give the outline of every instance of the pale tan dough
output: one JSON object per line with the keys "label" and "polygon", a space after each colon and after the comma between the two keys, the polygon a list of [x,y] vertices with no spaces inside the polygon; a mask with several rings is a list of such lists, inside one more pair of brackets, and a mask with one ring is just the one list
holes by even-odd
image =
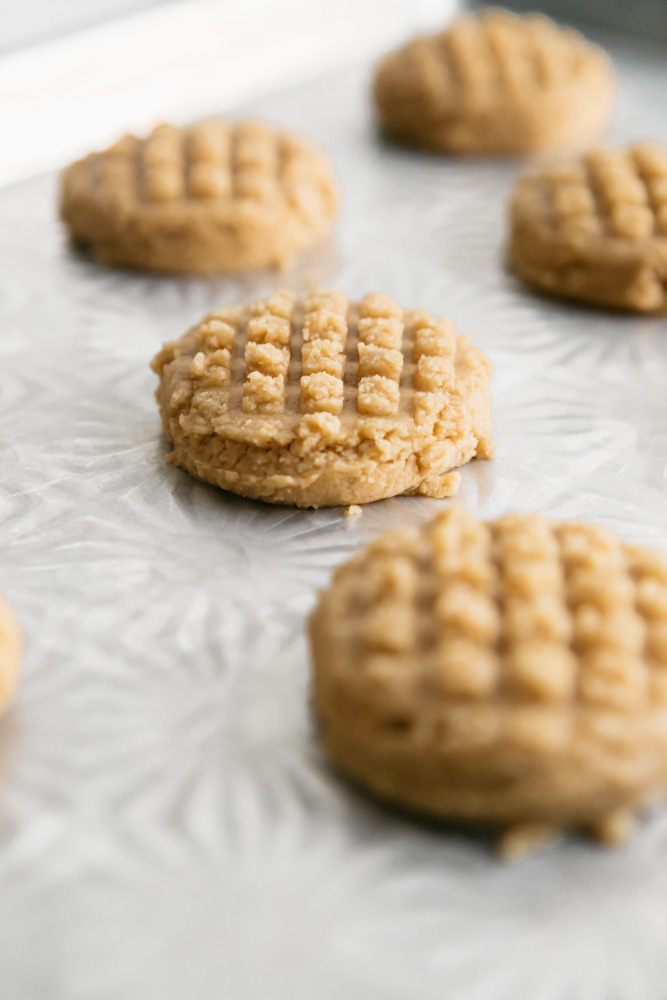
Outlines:
{"label": "pale tan dough", "polygon": [[325,746],[341,769],[382,798],[433,816],[491,826],[501,831],[500,852],[512,858],[564,828],[583,828],[607,843],[618,843],[631,834],[634,816],[667,794],[667,560],[657,552],[623,543],[612,531],[597,525],[551,522],[541,515],[512,514],[485,524],[455,504],[422,528],[401,529],[382,536],[336,571],[310,619],[314,697]]}
{"label": "pale tan dough", "polygon": [[253,118],[233,123],[220,119],[209,119],[185,128],[159,124],[145,140],[128,134],[106,151],[92,154],[70,165],[61,177],[60,212],[73,240],[88,247],[94,256],[105,264],[151,271],[192,273],[239,272],[269,266],[283,266],[299,253],[315,246],[331,233],[338,213],[338,190],[330,162],[322,150],[305,136],[284,132]]}
{"label": "pale tan dough", "polygon": [[433,496],[451,495],[458,488],[458,476],[447,473],[475,457],[490,458],[492,450],[489,385],[491,366],[485,355],[454,329],[451,323],[420,310],[405,310],[388,296],[374,293],[353,304],[341,292],[319,292],[299,301],[292,292],[282,291],[266,299],[213,312],[180,340],[167,344],[151,364],[160,378],[157,398],[166,434],[174,447],[167,459],[198,477],[246,497],[305,507],[360,504],[411,491]]}
{"label": "pale tan dough", "polygon": [[664,311],[667,304],[667,146],[654,142],[644,142],[621,148],[598,149],[579,156],[546,161],[531,168],[516,184],[510,207],[510,255],[517,275],[545,291],[602,305],[645,312]]}
{"label": "pale tan dough", "polygon": [[14,695],[18,686],[19,670],[22,648],[22,638],[19,626],[13,612],[0,593],[0,714]]}
{"label": "pale tan dough", "polygon": [[597,139],[609,125],[616,89],[613,71],[604,52],[570,29],[563,29],[542,15],[517,16],[502,10],[493,10],[461,16],[440,33],[418,37],[388,55],[379,63],[374,80],[374,97],[382,130],[394,139],[435,151],[465,154],[524,153],[545,149],[577,146]]}

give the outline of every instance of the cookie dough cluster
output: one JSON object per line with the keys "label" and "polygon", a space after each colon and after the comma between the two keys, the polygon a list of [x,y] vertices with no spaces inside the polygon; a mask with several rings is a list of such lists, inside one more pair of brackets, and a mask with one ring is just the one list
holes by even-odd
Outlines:
{"label": "cookie dough cluster", "polygon": [[[563,829],[582,828],[608,844],[630,835],[636,817],[667,792],[667,560],[592,524],[554,524],[540,515],[508,515],[487,524],[455,505],[421,528],[387,533],[337,571],[310,618],[315,704],[325,744],[338,767],[377,796],[421,813],[498,828],[502,854],[513,857]],[[303,298],[283,289],[262,299],[213,311],[154,358],[158,404],[172,464],[240,496],[302,507],[347,505],[347,515],[359,514],[361,504],[404,493],[446,498],[458,489],[458,468],[473,458],[491,458],[490,361],[447,320],[375,292],[353,302],[340,291],[317,291]],[[380,128],[390,140],[447,154],[527,154],[558,150],[519,177],[510,206],[510,256],[517,275],[544,291],[637,311],[663,310],[667,280],[667,149],[657,142],[583,152],[609,124],[617,89],[605,52],[541,16],[520,17],[495,10],[459,18],[440,33],[414,39],[379,62],[372,89]],[[107,265],[171,273],[240,272],[285,264],[330,236],[338,214],[338,188],[329,158],[311,140],[258,121],[212,119],[183,128],[160,124],[146,139],[130,136],[67,167],[62,176],[60,211],[71,238]],[[18,627],[0,602],[0,706],[14,690],[19,648]]]}
{"label": "cookie dough cluster", "polygon": [[609,124],[616,92],[614,73],[604,52],[573,31],[560,28],[542,16],[519,17],[500,10],[490,10],[479,15],[461,17],[440,33],[416,38],[384,58],[376,69],[373,94],[380,127],[389,139],[440,152],[464,154],[530,153],[569,150],[569,156],[545,159],[518,180],[510,205],[510,260],[517,275],[540,290],[601,305],[644,312],[663,312],[666,306],[667,238],[664,215],[667,150],[661,143],[639,143],[625,149],[601,148],[578,154],[572,151],[596,143]]}

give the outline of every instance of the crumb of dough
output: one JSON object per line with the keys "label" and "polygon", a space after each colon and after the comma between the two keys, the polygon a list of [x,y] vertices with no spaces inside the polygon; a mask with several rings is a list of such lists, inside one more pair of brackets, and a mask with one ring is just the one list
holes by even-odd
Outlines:
{"label": "crumb of dough", "polygon": [[637,815],[633,810],[621,809],[607,815],[592,826],[590,832],[592,837],[599,842],[610,847],[620,846],[628,842],[632,837],[637,826]]}
{"label": "crumb of dough", "polygon": [[345,508],[343,512],[343,516],[347,518],[358,516],[362,514],[362,507],[356,504],[352,504]]}
{"label": "crumb of dough", "polygon": [[527,823],[511,827],[503,832],[496,842],[496,852],[503,861],[512,862],[550,846],[557,839],[559,831],[553,825],[537,823]]}
{"label": "crumb of dough", "polygon": [[444,475],[428,477],[421,483],[418,489],[419,494],[431,498],[438,499],[451,498],[457,495],[460,487],[461,479],[460,472],[454,471]]}

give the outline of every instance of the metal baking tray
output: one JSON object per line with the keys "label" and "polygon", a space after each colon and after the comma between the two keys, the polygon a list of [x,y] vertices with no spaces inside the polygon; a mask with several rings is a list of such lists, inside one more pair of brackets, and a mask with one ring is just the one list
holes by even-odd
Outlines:
{"label": "metal baking tray", "polygon": [[[211,307],[262,294],[283,283],[301,290],[312,280],[359,295],[375,288],[405,304],[447,315],[493,358],[497,458],[465,467],[460,499],[483,518],[517,509],[603,522],[633,541],[667,548],[667,332],[665,319],[607,313],[540,298],[523,289],[504,267],[505,204],[519,161],[445,159],[392,148],[376,139],[367,98],[369,68],[362,65],[257,102],[250,110],[311,133],[333,154],[345,194],[339,238],[284,275],[266,274],[234,280],[167,279],[106,270],[69,251],[56,218],[53,175],[0,190],[0,584],[20,615],[28,641],[20,700],[0,724],[0,995],[3,1000],[513,1000],[664,1000],[667,977],[667,810],[656,812],[626,849],[609,852],[574,838],[512,867],[499,864],[486,840],[414,821],[367,800],[332,773],[318,745],[309,706],[305,617],[335,565],[385,529],[430,518],[445,501],[399,497],[367,507],[359,518],[344,519],[339,509],[308,511],[271,507],[230,496],[166,465],[148,361],[164,340],[178,336]],[[621,86],[613,137],[667,136],[667,50],[615,42],[611,46]]]}

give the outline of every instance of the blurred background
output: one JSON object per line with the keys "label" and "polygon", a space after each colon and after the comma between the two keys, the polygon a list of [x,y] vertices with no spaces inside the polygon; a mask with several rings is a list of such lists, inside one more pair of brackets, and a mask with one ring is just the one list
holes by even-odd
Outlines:
{"label": "blurred background", "polygon": [[242,105],[274,91],[374,57],[412,32],[431,28],[453,16],[458,0],[268,0],[26,0],[18,5],[0,4],[0,180],[0,185],[55,168],[99,145],[106,145],[126,130],[147,130],[159,119],[179,122]]}
{"label": "blurred background", "polygon": [[3,5],[0,29],[0,51],[4,52],[85,27],[123,16],[138,11],[166,3],[170,0],[23,0],[21,4]]}
{"label": "blurred background", "polygon": [[[4,52],[74,30],[97,24],[150,8],[178,4],[180,0],[23,0],[22,4],[3,5],[0,27],[0,51]],[[613,25],[639,32],[667,33],[667,0],[511,0],[500,5],[523,11],[539,9],[565,20],[586,21],[592,24]],[[218,0],[218,6],[224,6],[231,12],[243,7],[243,0]],[[281,0],[266,0],[263,7],[282,7]],[[327,4],[321,0],[309,0],[308,6],[324,8]],[[421,6],[418,1],[405,4],[407,8]],[[198,0],[185,0],[193,6]],[[364,0],[359,0],[358,7],[364,7]]]}
{"label": "blurred background", "polygon": [[[370,60],[411,33],[441,26],[466,4],[458,0],[177,0],[24,0],[0,5],[0,129],[4,139],[0,157],[0,185],[55,168],[95,146],[113,141],[121,131],[147,129],[158,119],[181,121],[234,107],[347,64],[352,65]],[[659,0],[512,0],[506,5],[521,10],[538,9],[593,30],[667,37],[667,1]]]}

